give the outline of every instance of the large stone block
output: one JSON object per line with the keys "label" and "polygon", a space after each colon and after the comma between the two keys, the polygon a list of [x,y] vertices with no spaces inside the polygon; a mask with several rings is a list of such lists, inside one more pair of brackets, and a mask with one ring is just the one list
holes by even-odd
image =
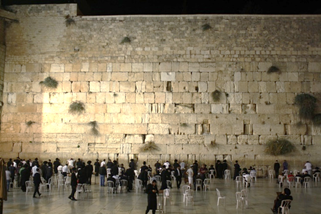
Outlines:
{"label": "large stone block", "polygon": [[173,83],[176,79],[175,76],[175,72],[161,72],[161,81],[173,81]]}
{"label": "large stone block", "polygon": [[55,72],[64,72],[64,64],[51,64],[50,72],[54,73]]}

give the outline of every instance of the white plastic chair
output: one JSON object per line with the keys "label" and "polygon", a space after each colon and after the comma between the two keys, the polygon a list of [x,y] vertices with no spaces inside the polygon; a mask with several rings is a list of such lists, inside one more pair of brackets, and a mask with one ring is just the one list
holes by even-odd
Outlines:
{"label": "white plastic chair", "polygon": [[302,178],[300,177],[295,177],[295,187],[297,188],[299,185],[301,188],[301,182]]}
{"label": "white plastic chair", "polygon": [[164,189],[163,192],[164,202],[164,206],[166,206],[166,202],[168,198],[169,201],[170,197],[170,189]]}
{"label": "white plastic chair", "polygon": [[207,191],[207,189],[210,190],[210,179],[206,179],[205,178],[203,187],[204,191]]}
{"label": "white plastic chair", "polygon": [[77,184],[76,190],[77,198],[80,198],[80,193],[84,193],[84,184]]}
{"label": "white plastic chair", "polygon": [[42,184],[41,182],[39,186],[39,191],[42,192],[46,190],[48,185],[49,187],[49,191],[51,191],[51,184],[48,182],[42,177],[41,176],[41,180]]}
{"label": "white plastic chair", "polygon": [[28,193],[28,191],[32,191],[33,187],[33,183],[31,181],[27,181],[25,182],[26,190],[26,196]]}
{"label": "white plastic chair", "polygon": [[175,174],[175,171],[171,171],[171,179],[175,181],[176,181],[176,178],[174,174]]}
{"label": "white plastic chair", "polygon": [[142,190],[142,185],[143,187],[142,182],[142,180],[138,179],[136,179],[135,182],[136,194],[137,192]]}
{"label": "white plastic chair", "polygon": [[214,179],[215,179],[215,170],[211,169],[213,170],[210,170],[209,177],[211,180]]}
{"label": "white plastic chair", "polygon": [[294,177],[290,177],[289,179],[289,176],[286,180],[287,183],[289,188],[293,186],[294,184]]}
{"label": "white plastic chair", "polygon": [[192,193],[190,189],[187,189],[184,194],[185,196],[183,197],[187,198],[185,200],[185,206],[186,204],[186,207],[189,202],[193,202],[194,203],[193,197]]}
{"label": "white plastic chair", "polygon": [[279,176],[278,181],[279,183],[278,184],[280,189],[283,185],[284,179],[286,177],[282,176]]}
{"label": "white plastic chair", "polygon": [[217,187],[216,190],[218,198],[217,202],[217,206],[219,206],[219,203],[221,199],[224,199],[224,206],[225,204],[225,196],[221,196],[220,192]]}
{"label": "white plastic chair", "polygon": [[124,179],[123,179],[120,181],[121,185],[121,193],[123,191],[127,192],[128,181]]}
{"label": "white plastic chair", "polygon": [[237,187],[238,188],[239,184],[241,187],[242,177],[243,176],[237,176],[235,180]]}
{"label": "white plastic chair", "polygon": [[107,193],[112,193],[113,194],[115,190],[115,187],[114,182],[109,180],[108,182],[107,180]]}
{"label": "white plastic chair", "polygon": [[316,183],[320,181],[320,172],[317,172],[313,174],[314,182]]}
{"label": "white plastic chair", "polygon": [[182,185],[183,197],[183,201],[184,203],[187,195],[186,192],[186,190],[190,190],[190,186],[188,185],[184,185],[183,187]]}
{"label": "white plastic chair", "polygon": [[257,174],[256,176],[257,173],[253,171],[250,172],[251,180],[253,181],[254,179],[256,183],[257,180]]}
{"label": "white plastic chair", "polygon": [[242,199],[245,204],[246,208],[248,205],[248,196],[247,189],[243,189],[242,191],[241,189],[241,195]]}
{"label": "white plastic chair", "polygon": [[241,203],[241,207],[243,207],[242,193],[240,192],[236,192],[236,209],[238,209],[239,205],[239,203]]}
{"label": "white plastic chair", "polygon": [[111,169],[109,168],[107,168],[107,179],[111,173]]}
{"label": "white plastic chair", "polygon": [[305,188],[309,187],[310,185],[311,178],[309,177],[304,177],[304,179],[303,184]]}
{"label": "white plastic chair", "polygon": [[138,171],[136,170],[134,170],[134,172],[137,179],[139,175],[138,176]]}
{"label": "white plastic chair", "polygon": [[291,200],[282,200],[280,207],[278,208],[278,212],[279,214],[281,209],[281,213],[284,214],[290,214],[290,208]]}
{"label": "white plastic chair", "polygon": [[201,190],[202,186],[202,180],[200,179],[196,179],[195,186],[196,191],[198,190],[198,186]]}
{"label": "white plastic chair", "polygon": [[172,188],[172,184],[171,180],[166,180],[167,188]]}
{"label": "white plastic chair", "polygon": [[63,189],[65,185],[64,177],[63,179],[59,179],[58,182],[57,188],[58,186],[58,192],[62,186]]}
{"label": "white plastic chair", "polygon": [[225,180],[228,179],[230,179],[231,175],[230,174],[230,170],[226,169],[224,172],[224,176]]}
{"label": "white plastic chair", "polygon": [[268,171],[269,177],[270,179],[274,179],[274,170],[270,170]]}

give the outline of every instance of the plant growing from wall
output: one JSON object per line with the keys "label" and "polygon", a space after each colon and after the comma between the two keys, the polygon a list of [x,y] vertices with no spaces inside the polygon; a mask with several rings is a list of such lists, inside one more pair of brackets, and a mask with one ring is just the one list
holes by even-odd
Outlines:
{"label": "plant growing from wall", "polygon": [[87,124],[91,126],[91,130],[90,131],[92,135],[97,136],[99,135],[98,127],[98,123],[96,121],[92,121]]}
{"label": "plant growing from wall", "polygon": [[85,104],[83,102],[79,101],[74,101],[76,102],[71,103],[69,107],[69,113],[74,114],[80,114],[84,112],[85,110]]}
{"label": "plant growing from wall", "polygon": [[312,120],[314,116],[314,112],[316,107],[316,101],[317,101],[315,97],[309,94],[304,93],[302,94],[298,94],[295,98],[295,105],[299,106],[299,115],[301,119],[310,120]]}
{"label": "plant growing from wall", "polygon": [[215,102],[219,101],[221,96],[221,92],[219,90],[215,90],[215,91],[211,93],[212,98]]}
{"label": "plant growing from wall", "polygon": [[27,127],[31,127],[35,122],[33,121],[30,121],[26,122]]}
{"label": "plant growing from wall", "polygon": [[120,44],[131,43],[131,39],[130,38],[126,36],[126,37],[123,38]]}
{"label": "plant growing from wall", "polygon": [[205,31],[206,31],[212,28],[209,24],[205,24],[203,25],[202,26],[202,30]]}
{"label": "plant growing from wall", "polygon": [[66,27],[73,25],[77,24],[76,23],[74,19],[69,15],[68,15],[66,16],[65,17],[65,21]]}
{"label": "plant growing from wall", "polygon": [[39,84],[43,85],[49,88],[57,88],[58,84],[58,82],[53,78],[49,76],[50,77],[45,78],[45,79],[44,81],[40,81]]}
{"label": "plant growing from wall", "polygon": [[275,73],[280,73],[280,69],[279,68],[275,66],[271,66],[268,70],[267,72],[268,74]]}
{"label": "plant growing from wall", "polygon": [[188,127],[188,124],[187,123],[183,123],[179,125],[182,127]]}
{"label": "plant growing from wall", "polygon": [[153,142],[151,141],[152,142],[147,142],[144,146],[140,147],[140,151],[143,152],[159,151],[160,150],[158,146]]}
{"label": "plant growing from wall", "polygon": [[265,152],[268,154],[277,156],[278,155],[284,155],[292,152],[295,151],[295,148],[293,144],[289,141],[285,139],[278,139],[274,140],[269,140],[266,145]]}

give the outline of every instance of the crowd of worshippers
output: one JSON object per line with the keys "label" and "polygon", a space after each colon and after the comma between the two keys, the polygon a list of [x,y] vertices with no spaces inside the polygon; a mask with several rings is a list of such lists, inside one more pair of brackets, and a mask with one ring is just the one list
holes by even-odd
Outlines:
{"label": "crowd of worshippers", "polygon": [[115,182],[116,179],[121,180],[123,179],[128,181],[128,186],[127,191],[131,191],[133,188],[132,184],[136,176],[141,180],[144,188],[147,186],[148,180],[154,176],[159,175],[161,178],[162,184],[161,189],[166,189],[168,184],[166,181],[171,180],[174,175],[177,183],[177,187],[180,188],[182,180],[191,185],[195,183],[196,179],[200,179],[203,181],[212,170],[213,175],[223,180],[224,172],[228,168],[226,160],[222,162],[218,160],[215,165],[215,169],[213,165],[208,168],[204,163],[200,168],[198,162],[196,161],[191,165],[187,166],[183,160],[179,163],[176,159],[172,165],[168,160],[162,164],[158,161],[155,163],[153,168],[144,161],[142,167],[137,167],[137,163],[132,159],[130,160],[128,168],[126,170],[123,164],[119,164],[116,160],[113,161],[104,159],[99,162],[98,158],[94,164],[90,161],[85,162],[79,158],[75,161],[72,157],[63,164],[57,157],[53,163],[50,159],[47,161],[43,161],[41,165],[38,158],[26,160],[18,158],[8,160],[6,173],[7,181],[7,191],[13,184],[16,178],[17,185],[24,193],[26,190],[26,182],[37,173],[48,183],[54,174],[65,177],[72,174],[74,168],[77,173],[77,182],[81,184],[86,184],[91,185],[92,175],[99,176],[99,182],[101,186],[105,186],[105,180]]}

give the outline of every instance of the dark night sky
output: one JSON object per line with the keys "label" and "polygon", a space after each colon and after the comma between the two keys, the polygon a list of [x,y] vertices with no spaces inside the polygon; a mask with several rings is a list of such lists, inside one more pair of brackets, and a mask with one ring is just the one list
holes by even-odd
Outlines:
{"label": "dark night sky", "polygon": [[80,10],[82,11],[83,15],[108,15],[131,14],[321,14],[320,0],[241,0],[2,0],[2,5],[4,6],[12,4],[37,4],[41,3],[45,4],[50,3],[60,3],[77,2]]}

